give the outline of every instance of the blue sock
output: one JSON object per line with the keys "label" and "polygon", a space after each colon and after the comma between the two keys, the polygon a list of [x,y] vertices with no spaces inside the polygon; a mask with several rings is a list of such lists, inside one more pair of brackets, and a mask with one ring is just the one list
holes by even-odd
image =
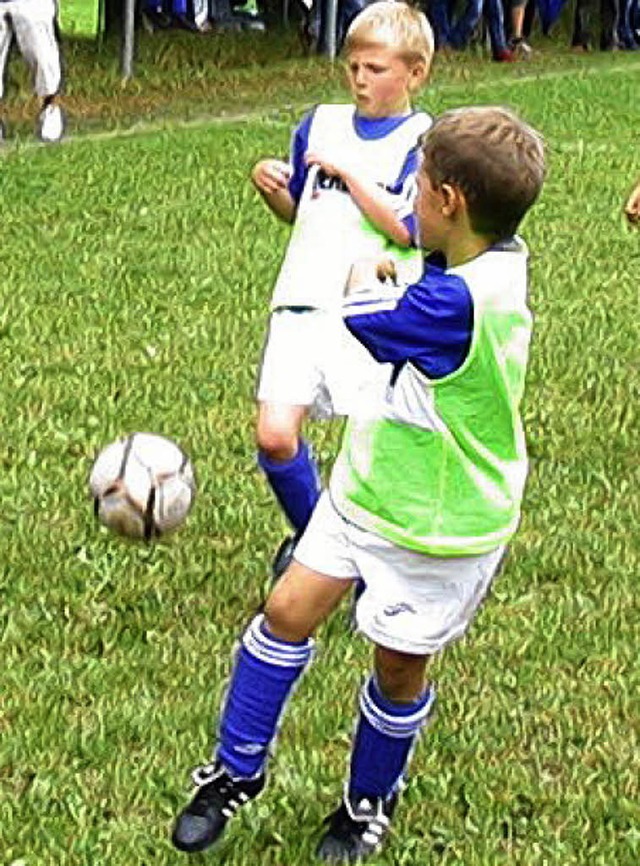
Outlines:
{"label": "blue sock", "polygon": [[228,690],[219,729],[219,743],[216,756],[233,777],[251,778],[260,774],[264,769],[270,745],[275,736],[282,710],[295,683],[311,657],[313,642],[311,638],[299,643],[291,643],[272,637],[263,625],[264,616],[259,615],[251,623],[243,636]]}
{"label": "blue sock", "polygon": [[321,492],[319,473],[309,445],[301,439],[298,452],[291,460],[284,462],[271,461],[263,452],[258,452],[258,464],[265,473],[267,480],[290,523],[298,533],[306,527]]}
{"label": "blue sock", "polygon": [[362,688],[360,702],[360,715],[353,744],[350,769],[349,796],[357,800],[363,797],[386,797],[398,789],[402,783],[415,739],[431,713],[435,700],[435,690],[431,686],[414,704],[395,703],[383,698],[372,676]]}

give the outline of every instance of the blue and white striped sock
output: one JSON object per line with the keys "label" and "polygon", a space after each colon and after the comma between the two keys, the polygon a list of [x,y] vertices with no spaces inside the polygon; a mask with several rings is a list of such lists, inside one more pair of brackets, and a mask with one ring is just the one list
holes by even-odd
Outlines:
{"label": "blue and white striped sock", "polygon": [[361,689],[360,704],[360,715],[353,744],[350,769],[349,796],[357,800],[363,797],[387,797],[400,787],[418,732],[426,723],[435,705],[435,688],[430,686],[418,700],[411,704],[391,702],[383,697],[373,677]]}
{"label": "blue and white striped sock", "polygon": [[313,646],[311,639],[296,643],[278,640],[265,629],[263,615],[259,615],[251,623],[243,636],[230,681],[219,729],[219,743],[216,756],[233,777],[252,778],[262,773],[266,762],[269,747],[275,736],[283,708],[295,684],[311,657]]}

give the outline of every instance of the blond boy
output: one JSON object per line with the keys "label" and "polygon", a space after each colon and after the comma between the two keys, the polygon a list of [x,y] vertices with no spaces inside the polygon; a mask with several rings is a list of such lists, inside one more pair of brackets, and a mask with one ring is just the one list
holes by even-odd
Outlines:
{"label": "blond boy", "polygon": [[[343,330],[339,308],[353,261],[387,252],[399,260],[399,271],[409,282],[421,273],[421,255],[416,248],[412,207],[418,138],[432,123],[428,114],[413,111],[411,101],[427,79],[433,53],[433,35],[424,14],[402,2],[383,0],[369,5],[351,24],[343,48],[352,103],[319,105],[304,118],[293,134],[290,163],[270,158],[257,162],[251,179],[274,215],[294,226],[273,294],[270,321],[257,390],[258,412],[256,437],[259,463],[297,537],[302,533],[320,494],[318,471],[312,453],[300,433],[306,418],[348,414],[362,382],[371,372],[372,365],[366,352]],[[276,577],[284,568],[296,541],[293,537],[273,564]]]}
{"label": "blond boy", "polygon": [[371,378],[349,420],[330,482],[296,548],[295,558],[242,638],[222,714],[213,763],[195,772],[198,793],[177,821],[172,841],[180,850],[199,851],[214,842],[238,807],[257,795],[265,784],[267,755],[292,688],[311,658],[312,635],[358,578],[366,584],[356,609],[359,630],[374,643],[374,671],[361,690],[347,786],[341,804],[331,816],[315,853],[325,863],[358,863],[377,853],[389,828],[417,737],[432,713],[436,690],[425,680],[429,658],[465,632],[486,593],[517,524],[528,465],[520,413],[531,326],[527,297],[527,248],[514,232],[540,192],[544,175],[544,149],[537,133],[504,108],[482,107],[449,112],[438,119],[423,140],[416,209],[422,245],[439,253],[399,298],[392,299],[371,279],[344,306],[345,325],[379,364],[392,364],[388,377]]}

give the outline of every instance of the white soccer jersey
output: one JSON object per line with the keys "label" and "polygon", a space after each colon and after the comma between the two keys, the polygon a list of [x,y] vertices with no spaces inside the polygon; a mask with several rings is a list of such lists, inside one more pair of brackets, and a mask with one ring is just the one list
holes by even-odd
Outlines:
{"label": "white soccer jersey", "polygon": [[[302,194],[290,240],[274,290],[271,307],[306,306],[332,311],[340,307],[351,267],[357,259],[378,257],[388,253],[399,262],[399,280],[408,283],[415,281],[421,274],[422,256],[418,250],[399,248],[369,222],[357,206],[341,180],[327,176],[316,166],[309,171]],[[419,138],[431,125],[431,118],[426,113],[415,113],[386,135],[375,138],[364,138],[358,135],[354,123],[355,108],[351,105],[319,105],[312,117],[307,149],[337,164],[350,167],[359,178],[388,190],[395,187],[411,151],[416,149]],[[410,176],[400,192],[388,192],[390,205],[401,220],[411,213],[415,194],[415,178]]]}

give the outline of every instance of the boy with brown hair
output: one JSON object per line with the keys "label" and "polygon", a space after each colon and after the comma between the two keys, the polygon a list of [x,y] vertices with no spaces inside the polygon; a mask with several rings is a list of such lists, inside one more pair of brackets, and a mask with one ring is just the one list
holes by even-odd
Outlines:
{"label": "boy with brown hair", "polygon": [[274,576],[278,576],[288,562],[297,538],[305,528],[320,494],[319,474],[309,445],[300,435],[307,417],[324,418],[348,414],[361,383],[371,373],[372,361],[343,328],[340,309],[351,266],[356,259],[390,253],[399,261],[401,276],[410,282],[418,278],[422,267],[421,254],[415,245],[413,206],[418,139],[431,123],[430,115],[412,110],[411,101],[427,79],[433,55],[433,33],[423,13],[405,3],[381,0],[368,6],[352,22],[345,41],[344,52],[352,103],[317,105],[302,121],[293,134],[290,163],[271,158],[261,159],[253,169],[252,180],[273,214],[294,226],[273,293],[269,329],[264,350],[257,392],[258,410],[256,437],[259,463],[294,532],[274,562]]}
{"label": "boy with brown hair", "polygon": [[445,113],[424,137],[416,209],[422,246],[437,252],[419,280],[398,296],[376,283],[376,262],[344,306],[344,324],[379,364],[390,364],[388,376],[371,379],[349,419],[328,490],[322,496],[297,547],[294,560],[243,635],[222,714],[213,763],[195,772],[198,792],[175,824],[173,843],[183,851],[199,851],[213,843],[239,806],[256,796],[264,786],[267,758],[287,697],[312,656],[313,632],[339,603],[355,579],[366,584],[356,609],[358,627],[374,644],[374,671],[362,688],[345,794],[318,846],[317,857],[327,863],[357,863],[377,852],[388,830],[418,734],[432,714],[436,692],[425,676],[429,658],[465,632],[488,589],[519,519],[528,462],[520,414],[531,326],[527,297],[527,248],[514,232],[541,190],[545,168],[541,136],[506,109],[480,106]]}

